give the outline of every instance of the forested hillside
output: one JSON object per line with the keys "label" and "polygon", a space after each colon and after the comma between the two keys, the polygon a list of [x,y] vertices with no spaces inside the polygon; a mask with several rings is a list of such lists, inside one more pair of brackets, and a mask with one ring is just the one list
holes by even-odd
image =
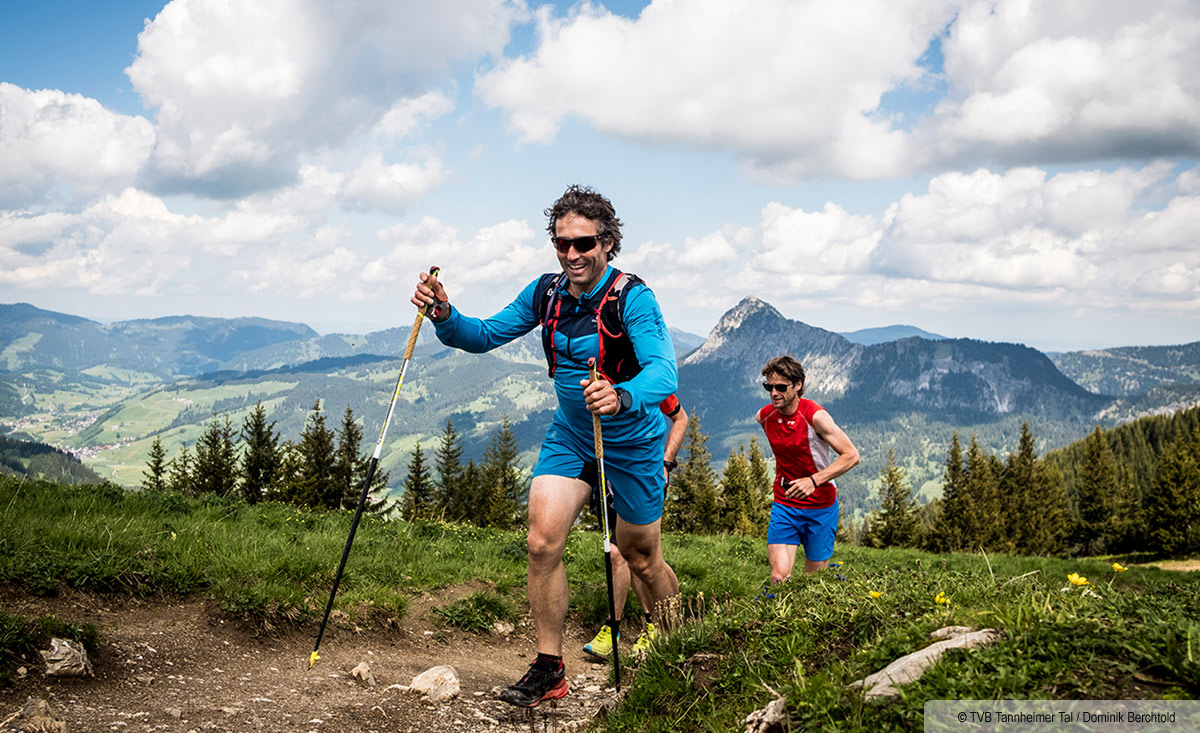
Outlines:
{"label": "forested hillside", "polygon": [[70,454],[43,443],[19,440],[0,435],[0,473],[16,476],[23,476],[61,483],[78,485],[100,483],[102,478]]}

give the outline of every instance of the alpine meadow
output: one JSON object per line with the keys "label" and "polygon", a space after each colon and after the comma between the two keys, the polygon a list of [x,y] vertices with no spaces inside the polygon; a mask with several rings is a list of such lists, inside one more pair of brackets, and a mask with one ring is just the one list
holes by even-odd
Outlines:
{"label": "alpine meadow", "polygon": [[365,0],[331,3],[314,0],[45,0],[4,4],[0,47],[0,733],[332,733],[571,733],[1200,730],[1200,0]]}

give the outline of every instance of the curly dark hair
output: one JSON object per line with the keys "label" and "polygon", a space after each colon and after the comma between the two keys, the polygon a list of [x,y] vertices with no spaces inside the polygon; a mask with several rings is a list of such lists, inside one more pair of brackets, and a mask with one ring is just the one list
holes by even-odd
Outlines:
{"label": "curly dark hair", "polygon": [[551,237],[556,236],[556,222],[571,212],[596,223],[598,236],[609,238],[612,243],[612,248],[607,255],[610,260],[616,257],[620,249],[622,236],[621,231],[622,222],[617,217],[612,203],[605,197],[589,187],[572,184],[552,206],[543,212],[548,218],[547,231]]}
{"label": "curly dark hair", "polygon": [[804,383],[806,378],[805,371],[800,363],[788,354],[770,359],[762,371],[762,375],[768,377],[774,374],[794,384],[801,385],[797,396],[802,396],[804,392]]}

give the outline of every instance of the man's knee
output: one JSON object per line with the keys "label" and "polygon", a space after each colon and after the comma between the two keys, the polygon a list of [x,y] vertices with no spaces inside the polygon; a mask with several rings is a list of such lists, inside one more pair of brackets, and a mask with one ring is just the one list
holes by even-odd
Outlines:
{"label": "man's knee", "polygon": [[536,528],[531,528],[527,536],[528,559],[531,564],[552,564],[561,558],[565,544],[551,533],[541,531]]}
{"label": "man's knee", "polygon": [[780,583],[785,581],[790,577],[790,573],[780,570],[772,570],[771,575],[771,583]]}

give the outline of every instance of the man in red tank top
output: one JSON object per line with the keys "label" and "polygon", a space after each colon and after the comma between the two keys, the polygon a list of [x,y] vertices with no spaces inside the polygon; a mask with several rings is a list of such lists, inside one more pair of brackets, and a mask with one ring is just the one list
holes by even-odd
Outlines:
{"label": "man in red tank top", "polygon": [[860,459],[857,449],[825,409],[811,400],[803,399],[805,372],[800,363],[790,356],[781,356],[770,360],[762,371],[771,402],[755,414],[765,433],[775,458],[774,501],[768,531],[768,555],[772,582],[781,582],[791,576],[798,545],[805,548],[804,573],[813,573],[826,567],[832,554],[838,522],[837,490],[833,481],[858,464]]}

